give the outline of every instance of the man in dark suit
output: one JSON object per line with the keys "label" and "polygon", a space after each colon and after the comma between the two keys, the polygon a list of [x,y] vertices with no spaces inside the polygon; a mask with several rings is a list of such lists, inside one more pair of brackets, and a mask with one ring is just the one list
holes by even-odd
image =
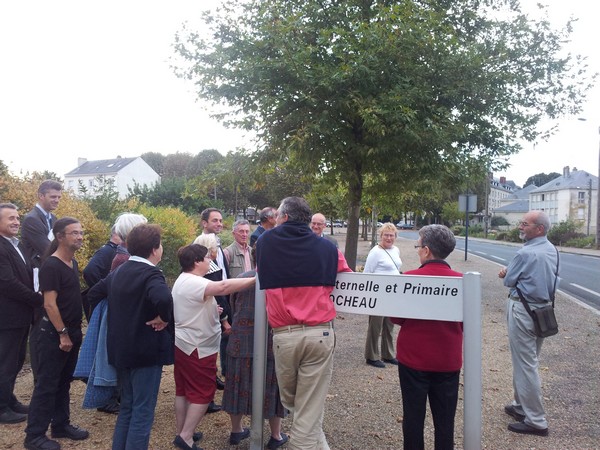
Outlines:
{"label": "man in dark suit", "polygon": [[28,406],[22,404],[18,401],[13,392],[17,375],[24,364],[29,331],[33,318],[34,309],[43,305],[43,300],[40,293],[34,292],[32,270],[26,251],[17,238],[20,226],[19,216],[16,205],[8,203],[0,203],[0,309],[2,316],[0,323],[0,423],[15,423],[24,421],[27,417]]}
{"label": "man in dark suit", "polygon": [[44,180],[38,188],[38,201],[36,205],[24,218],[22,224],[21,239],[25,249],[32,259],[34,266],[39,268],[41,263],[40,259],[50,244],[53,237],[51,234],[52,226],[56,222],[57,218],[52,212],[58,207],[61,196],[62,186],[59,182],[52,180]]}

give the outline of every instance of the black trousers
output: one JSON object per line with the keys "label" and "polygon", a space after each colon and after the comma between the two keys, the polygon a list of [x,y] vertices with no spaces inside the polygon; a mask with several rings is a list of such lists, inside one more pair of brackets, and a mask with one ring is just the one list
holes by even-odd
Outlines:
{"label": "black trousers", "polygon": [[29,333],[29,326],[9,329],[0,329],[0,414],[17,403],[17,398],[13,395],[16,378],[23,366],[26,357],[27,341]]}
{"label": "black trousers", "polygon": [[53,429],[61,429],[70,423],[70,396],[69,391],[82,340],[81,329],[74,328],[69,330],[69,335],[73,344],[72,350],[68,352],[63,351],[59,348],[60,342],[60,337],[51,322],[44,317],[32,331],[33,351],[37,352],[37,371],[34,390],[30,404],[27,426],[25,430],[28,440],[44,435],[51,423]]}
{"label": "black trousers", "polygon": [[424,424],[427,399],[429,400],[435,431],[435,450],[452,450],[454,446],[454,423],[457,404],[460,371],[452,372],[428,372],[415,370],[399,363],[399,375],[403,406],[403,422],[402,426],[404,439],[404,450],[424,450]]}

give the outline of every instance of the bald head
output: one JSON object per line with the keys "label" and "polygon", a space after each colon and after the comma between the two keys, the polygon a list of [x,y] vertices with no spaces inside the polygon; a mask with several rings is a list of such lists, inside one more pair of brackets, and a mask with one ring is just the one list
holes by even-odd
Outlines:
{"label": "bald head", "polygon": [[326,219],[324,215],[320,213],[315,213],[312,217],[310,226],[311,226],[312,231],[319,236],[322,236],[324,230],[326,225]]}

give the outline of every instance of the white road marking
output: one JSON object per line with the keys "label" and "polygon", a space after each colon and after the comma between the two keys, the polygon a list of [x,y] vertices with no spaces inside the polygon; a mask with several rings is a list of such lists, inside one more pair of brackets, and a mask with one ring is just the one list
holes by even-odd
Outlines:
{"label": "white road marking", "polygon": [[495,259],[499,261],[505,262],[507,261],[503,258],[498,257],[493,255],[489,255],[489,257]]}
{"label": "white road marking", "polygon": [[594,291],[579,285],[574,283],[570,283],[570,285],[571,285],[585,291],[589,293],[597,296],[600,297],[600,293],[598,293]]}

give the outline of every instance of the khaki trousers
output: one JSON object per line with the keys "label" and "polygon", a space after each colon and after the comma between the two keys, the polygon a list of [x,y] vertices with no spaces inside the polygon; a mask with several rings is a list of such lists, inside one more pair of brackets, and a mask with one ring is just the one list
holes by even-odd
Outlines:
{"label": "khaki trousers", "polygon": [[[369,316],[369,322],[365,347],[365,359],[373,360],[388,359],[386,360],[396,358],[394,346],[393,331],[394,325],[388,317],[374,316]],[[381,336],[381,354],[379,350],[379,342]]]}
{"label": "khaki trousers", "polygon": [[325,435],[322,428],[325,402],[332,375],[335,340],[334,330],[331,323],[314,326],[294,326],[277,328],[273,330],[273,349],[275,361],[275,366],[282,405],[293,413],[293,419],[291,431],[291,438],[287,448],[291,450],[300,449],[329,450]]}

